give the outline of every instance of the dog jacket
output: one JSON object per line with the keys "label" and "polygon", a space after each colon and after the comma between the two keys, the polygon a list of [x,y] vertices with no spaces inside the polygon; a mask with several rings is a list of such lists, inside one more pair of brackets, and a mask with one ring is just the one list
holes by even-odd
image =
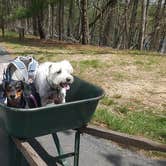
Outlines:
{"label": "dog jacket", "polygon": [[12,61],[11,62],[8,66],[6,70],[6,75],[7,73],[9,78],[13,78],[12,73],[16,71],[17,75],[15,76],[19,79],[17,80],[22,80],[26,82],[27,84],[29,81],[33,81],[35,79],[36,71],[37,67],[38,69],[38,62],[31,56],[25,56],[27,57],[22,56],[18,56],[17,58]]}

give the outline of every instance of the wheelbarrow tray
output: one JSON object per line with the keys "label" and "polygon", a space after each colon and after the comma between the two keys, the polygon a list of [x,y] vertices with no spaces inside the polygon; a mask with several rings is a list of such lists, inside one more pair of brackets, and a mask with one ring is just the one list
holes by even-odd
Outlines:
{"label": "wheelbarrow tray", "polygon": [[90,120],[97,106],[99,100],[103,97],[104,93],[102,89],[92,84],[80,79],[76,76],[74,82],[71,86],[70,90],[67,91],[66,102],[65,104],[61,104],[42,107],[31,109],[20,109],[16,108],[8,107],[3,104],[0,104],[0,116],[1,124],[6,130],[8,134],[20,138],[28,138],[35,137],[48,134],[70,129],[76,129],[81,127],[87,124]]}

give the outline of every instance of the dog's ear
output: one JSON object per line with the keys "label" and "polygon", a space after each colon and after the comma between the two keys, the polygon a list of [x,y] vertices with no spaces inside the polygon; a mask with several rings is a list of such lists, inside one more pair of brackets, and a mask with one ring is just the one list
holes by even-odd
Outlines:
{"label": "dog's ear", "polygon": [[5,80],[3,80],[2,86],[3,90],[6,90],[6,86],[8,82]]}

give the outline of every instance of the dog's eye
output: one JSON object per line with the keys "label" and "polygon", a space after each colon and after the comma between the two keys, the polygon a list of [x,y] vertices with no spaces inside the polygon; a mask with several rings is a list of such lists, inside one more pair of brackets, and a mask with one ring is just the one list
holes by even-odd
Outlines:
{"label": "dog's eye", "polygon": [[17,89],[17,92],[21,92],[21,89]]}
{"label": "dog's eye", "polygon": [[61,72],[61,70],[57,71],[57,74],[60,74]]}
{"label": "dog's eye", "polygon": [[10,85],[6,87],[6,90],[10,91],[12,89],[12,85],[11,87]]}

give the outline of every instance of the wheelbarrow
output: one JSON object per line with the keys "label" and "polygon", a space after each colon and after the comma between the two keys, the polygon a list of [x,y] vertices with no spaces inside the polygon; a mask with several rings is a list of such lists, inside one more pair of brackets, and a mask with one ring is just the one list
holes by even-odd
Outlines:
{"label": "wheelbarrow", "polygon": [[[104,91],[100,88],[77,77],[76,76],[73,84],[72,84],[70,89],[67,93],[66,100],[65,104],[54,105],[50,105],[43,107],[36,108],[30,109],[20,109],[8,107],[3,104],[0,104],[0,117],[1,125],[10,136],[20,139],[27,139],[49,134],[52,134],[55,144],[57,148],[58,155],[54,160],[62,165],[67,165],[65,158],[69,157],[74,156],[74,166],[78,166],[79,156],[80,137],[80,133],[81,133],[79,129],[86,125],[91,119],[94,113],[97,106],[98,102],[104,95]],[[62,131],[68,130],[71,129],[75,130],[75,139],[74,152],[64,154],[61,146],[60,141],[57,135],[57,132]]]}

